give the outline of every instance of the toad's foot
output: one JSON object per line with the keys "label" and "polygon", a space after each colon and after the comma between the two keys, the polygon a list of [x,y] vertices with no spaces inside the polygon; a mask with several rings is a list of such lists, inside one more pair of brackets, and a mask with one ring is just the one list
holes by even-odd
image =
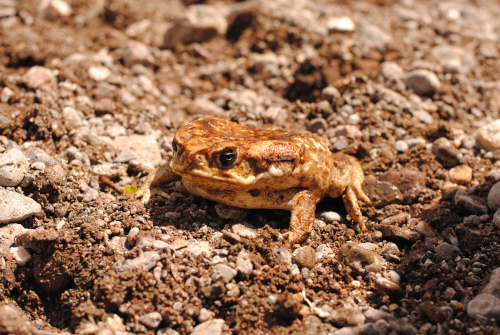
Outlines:
{"label": "toad's foot", "polygon": [[181,177],[173,172],[170,166],[170,159],[166,163],[160,166],[147,176],[145,181],[143,185],[134,195],[137,199],[140,199],[143,203],[147,203],[150,199],[156,195],[160,195],[168,199],[169,195],[163,187],[177,180],[181,179]]}
{"label": "toad's foot", "polygon": [[316,202],[314,194],[309,190],[303,190],[297,193],[296,193],[289,203],[291,206],[291,212],[290,229],[287,233],[280,235],[280,240],[289,247],[295,244],[299,244],[306,241],[313,229],[313,225],[315,216]]}
{"label": "toad's foot", "polygon": [[347,187],[342,197],[345,207],[354,222],[357,222],[362,231],[367,231],[361,211],[358,202],[360,200],[368,204],[371,204],[371,200],[365,195],[360,185],[353,184],[352,186]]}

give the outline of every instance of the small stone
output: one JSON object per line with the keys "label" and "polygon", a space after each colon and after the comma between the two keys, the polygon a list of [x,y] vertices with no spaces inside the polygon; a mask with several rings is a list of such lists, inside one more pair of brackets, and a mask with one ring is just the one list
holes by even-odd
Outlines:
{"label": "small stone", "polygon": [[365,317],[360,309],[354,308],[341,307],[332,311],[327,319],[327,321],[332,323],[340,327],[352,326],[356,326],[361,325],[365,323]]}
{"label": "small stone", "polygon": [[137,239],[138,235],[140,231],[138,227],[134,227],[132,228],[131,228],[128,235],[127,236],[127,242],[131,247],[135,246]]}
{"label": "small stone", "polygon": [[329,101],[327,102],[333,103],[342,97],[341,96],[341,95],[337,88],[336,88],[332,86],[328,86],[324,88],[321,93],[321,99],[324,100]]}
{"label": "small stone", "polygon": [[123,262],[119,265],[118,270],[119,271],[133,270],[138,268],[142,268],[148,271],[152,270],[160,259],[160,255],[154,251],[148,251],[133,259],[128,259]]}
{"label": "small stone", "polygon": [[454,198],[458,190],[464,190],[465,192],[466,188],[464,186],[460,186],[454,183],[447,181],[446,181],[442,189],[442,196],[444,200],[450,200]]}
{"label": "small stone", "polygon": [[90,202],[95,201],[98,197],[100,192],[94,189],[91,188],[86,191],[82,200],[84,202]]}
{"label": "small stone", "polygon": [[471,214],[478,214],[476,215],[484,214],[488,214],[488,208],[487,203],[484,199],[470,194],[462,190],[458,190],[455,195],[455,205],[460,208],[462,208],[467,212]]}
{"label": "small stone", "polygon": [[421,304],[420,308],[431,322],[435,324],[438,324],[443,322],[446,321],[446,316],[442,310],[442,309],[435,305],[429,301],[426,301]]}
{"label": "small stone", "polygon": [[331,211],[327,211],[329,212],[323,212],[321,215],[325,222],[329,223],[336,222],[340,222],[342,221],[342,217],[338,213]]}
{"label": "small stone", "polygon": [[400,226],[403,224],[404,224],[410,220],[411,216],[409,213],[404,213],[404,212],[392,216],[385,219],[379,224],[384,225],[391,225]]}
{"label": "small stone", "polygon": [[496,227],[500,229],[500,209],[498,209],[495,213],[493,218],[493,222]]}
{"label": "small stone", "polygon": [[124,165],[111,163],[106,163],[102,164],[96,165],[92,167],[92,172],[97,175],[102,176],[104,176],[111,179],[121,176],[125,176],[126,174],[126,168]]}
{"label": "small stone", "polygon": [[480,128],[477,132],[476,138],[479,143],[481,147],[488,151],[492,151],[500,149],[500,119],[490,123]]}
{"label": "small stone", "polygon": [[386,273],[386,275],[390,281],[394,282],[392,283],[400,284],[401,280],[401,278],[399,274],[396,271],[392,270],[388,270]]}
{"label": "small stone", "polygon": [[248,276],[253,270],[253,265],[250,258],[250,254],[249,253],[245,251],[241,251],[238,255],[236,261],[236,270],[240,272],[243,276]]}
{"label": "small stone", "polygon": [[198,321],[201,323],[205,322],[211,319],[212,317],[212,315],[210,311],[205,308],[202,308],[199,313],[198,317]]}
{"label": "small stone", "polygon": [[408,144],[404,141],[402,140],[397,140],[394,145],[394,149],[395,149],[400,152],[404,152],[408,150],[409,148]]}
{"label": "small stone", "polygon": [[432,95],[440,88],[441,84],[436,74],[428,70],[419,69],[410,72],[405,75],[404,79],[408,88],[412,90],[419,95]]}
{"label": "small stone", "polygon": [[393,37],[388,33],[381,28],[375,25],[365,22],[361,26],[360,36],[359,41],[368,47],[379,48],[384,48],[388,44],[393,42]]}
{"label": "small stone", "polygon": [[146,164],[152,168],[157,167],[160,163],[162,158],[160,150],[155,137],[150,135],[132,135],[128,136],[117,136],[114,140],[114,144],[118,149],[130,151],[135,153],[137,157],[134,161],[129,161],[129,163],[136,161]]}
{"label": "small stone", "polygon": [[462,141],[461,147],[468,149],[473,149],[476,145],[476,138],[473,136],[465,136]]}
{"label": "small stone", "polygon": [[32,199],[20,194],[16,192],[8,191],[0,187],[0,223],[5,223],[20,222],[33,215],[37,213],[41,212],[42,208],[37,202]]}
{"label": "small stone", "polygon": [[38,66],[34,66],[23,76],[23,80],[27,87],[34,90],[39,88],[46,84],[52,85],[56,83],[56,78],[53,72],[49,69],[44,67]]}
{"label": "small stone", "polygon": [[229,231],[225,230],[224,229],[222,237],[227,241],[232,244],[236,244],[241,242],[241,237],[238,235]]}
{"label": "small stone", "polygon": [[449,227],[444,230],[443,229],[442,235],[444,240],[454,246],[458,246],[459,241],[455,232],[452,227]]}
{"label": "small stone", "polygon": [[491,211],[497,211],[500,207],[500,182],[497,183],[491,188],[488,194],[487,201],[488,207],[489,207]]}
{"label": "small stone", "polygon": [[113,161],[115,163],[126,163],[137,158],[137,157],[136,153],[129,150],[124,149],[122,150],[121,150]]}
{"label": "small stone", "polygon": [[70,125],[74,127],[79,127],[83,125],[83,123],[84,117],[82,112],[81,111],[77,111],[75,108],[71,107],[67,107],[63,108],[62,115],[66,123],[66,125]]}
{"label": "small stone", "polygon": [[10,251],[13,257],[17,262],[19,266],[23,266],[28,262],[29,262],[32,258],[30,254],[24,247],[20,246],[18,247],[12,247],[11,246]]}
{"label": "small stone", "polygon": [[441,258],[448,261],[448,260],[452,260],[456,258],[460,253],[460,249],[457,247],[446,242],[441,242],[435,249],[436,254]]}
{"label": "small stone", "polygon": [[380,208],[388,205],[393,204],[401,203],[403,199],[401,192],[396,186],[388,182],[375,180],[375,179],[370,178],[366,179],[363,185],[363,190],[368,197],[372,200],[372,205],[376,208]]}
{"label": "small stone", "polygon": [[484,43],[486,44],[482,44],[479,48],[480,53],[486,58],[497,58],[499,57],[499,53],[497,48],[495,44],[489,43]]}
{"label": "small stone", "polygon": [[360,138],[362,135],[361,131],[355,126],[351,125],[338,125],[334,130],[334,135],[338,137],[343,136],[349,138]]}
{"label": "small stone", "polygon": [[381,68],[381,72],[385,79],[390,80],[401,80],[404,74],[404,71],[397,63],[389,61],[387,61],[382,63]]}
{"label": "small stone", "polygon": [[30,163],[39,162],[43,162],[47,166],[53,166],[55,162],[54,163],[54,159],[43,150],[39,148],[35,147],[29,147],[28,149],[24,151],[24,154]]}
{"label": "small stone", "polygon": [[449,172],[451,181],[455,183],[461,184],[465,184],[469,183],[472,179],[473,174],[472,173],[472,168],[467,165],[460,165],[453,167]]}
{"label": "small stone", "polygon": [[308,125],[307,128],[310,132],[315,133],[316,133],[319,131],[320,131],[324,132],[328,127],[328,125],[325,119],[321,118],[316,118],[312,120],[311,120]]}
{"label": "small stone", "polygon": [[389,320],[389,326],[392,330],[398,334],[411,335],[416,335],[418,334],[418,330],[413,326],[408,318],[397,318],[399,319],[395,319]]}
{"label": "small stone", "polygon": [[223,327],[225,325],[225,321],[222,319],[214,319],[200,324],[193,328],[193,333],[192,331],[191,335],[222,335]]}
{"label": "small stone", "polygon": [[395,226],[387,225],[383,225],[374,225],[374,229],[381,231],[384,238],[391,239],[399,241],[410,242],[414,242],[420,239],[421,237],[419,233],[405,228]]}
{"label": "small stone", "polygon": [[154,240],[151,245],[153,249],[158,250],[166,250],[171,248],[169,244],[166,242],[159,240]]}
{"label": "small stone", "polygon": [[333,150],[337,152],[340,151],[344,150],[349,146],[349,142],[347,140],[344,136],[339,136],[341,137],[336,137],[336,140],[333,146]]}
{"label": "small stone", "polygon": [[395,318],[392,314],[379,310],[378,310],[371,307],[366,310],[363,313],[366,319],[366,322],[369,323],[375,322],[379,320],[383,320],[387,321]]}
{"label": "small stone", "polygon": [[347,118],[347,123],[351,125],[355,125],[359,123],[361,120],[361,116],[360,118],[359,114],[356,113],[351,115]]}
{"label": "small stone", "polygon": [[304,246],[295,250],[292,255],[292,261],[296,264],[301,268],[305,267],[306,268],[311,269],[314,267],[316,259],[316,252],[312,247],[308,246]]}
{"label": "small stone", "polygon": [[353,270],[358,273],[363,275],[369,272],[381,272],[386,263],[385,260],[380,256],[374,252],[363,248],[358,246],[351,242],[348,242],[341,246],[338,252],[338,258],[339,262],[343,262]]}
{"label": "small stone", "polygon": [[389,242],[383,246],[381,251],[381,255],[387,258],[390,256],[394,257],[395,256],[400,252],[398,247],[395,243]]}
{"label": "small stone", "polygon": [[111,72],[107,67],[103,66],[94,66],[89,68],[88,73],[90,78],[96,81],[104,81],[110,77],[111,76]]}
{"label": "small stone", "polygon": [[230,267],[226,265],[220,263],[215,265],[212,271],[211,277],[214,282],[218,281],[222,281],[229,282],[237,275],[237,271]]}
{"label": "small stone", "polygon": [[189,246],[189,242],[185,239],[181,237],[180,237],[176,239],[169,245],[175,250],[177,250],[188,247]]}
{"label": "small stone", "polygon": [[179,43],[189,44],[195,42],[204,42],[218,35],[223,35],[227,33],[228,23],[224,15],[225,13],[225,7],[220,6],[202,5],[191,5],[188,10],[183,15],[173,22],[172,28],[168,29],[164,37],[163,46],[166,48],[173,48]]}
{"label": "small stone", "polygon": [[32,334],[37,334],[38,330],[32,331],[34,330],[28,319],[22,312],[20,308],[11,306],[4,302],[0,303],[0,333],[5,334],[27,335]]}
{"label": "small stone", "polygon": [[430,113],[425,110],[416,110],[412,112],[413,116],[420,121],[426,124],[431,125],[434,123],[434,119]]}
{"label": "small stone", "polygon": [[37,9],[40,16],[48,20],[54,20],[71,15],[72,9],[70,5],[66,2],[62,0],[42,0],[39,5]]}
{"label": "small stone", "polygon": [[476,66],[477,62],[473,52],[470,52],[469,50],[456,46],[452,46],[444,44],[436,46],[431,50],[430,54],[431,58],[435,59],[436,61],[440,62],[444,69],[444,73],[462,73],[466,74],[470,72],[470,70]]}
{"label": "small stone", "polygon": [[324,115],[329,115],[333,113],[334,111],[330,103],[326,100],[323,100],[319,102],[318,101],[317,106],[319,111]]}
{"label": "small stone", "polygon": [[437,139],[433,144],[432,149],[438,160],[446,167],[453,167],[459,164],[459,160],[458,156],[459,152],[458,149],[453,146],[448,139],[443,137]]}
{"label": "small stone", "polygon": [[152,312],[147,314],[146,314],[139,317],[139,322],[147,327],[152,329],[156,329],[159,326],[163,319],[160,313],[158,312]]}
{"label": "small stone", "polygon": [[46,167],[46,164],[42,162],[35,162],[30,165],[30,168],[34,170],[44,171]]}
{"label": "small stone", "polygon": [[292,263],[292,255],[289,249],[285,247],[277,247],[273,249],[273,254],[277,260],[278,262],[283,263],[286,265],[291,265]]}
{"label": "small stone", "polygon": [[467,306],[467,313],[470,318],[475,319],[478,315],[490,318],[495,318],[496,320],[500,320],[500,299],[499,299],[492,295],[487,293],[481,293],[471,300]]}
{"label": "small stone", "polygon": [[28,161],[21,151],[17,149],[10,149],[1,154],[0,155],[0,186],[13,187],[19,185],[23,179],[28,170]]}
{"label": "small stone", "polygon": [[[158,330],[157,335],[181,335],[177,331],[171,328],[163,328]],[[101,335],[100,333],[99,335]],[[109,335],[111,335],[110,333]]]}
{"label": "small stone", "polygon": [[134,23],[127,27],[126,31],[125,32],[127,36],[132,38],[139,37],[146,34],[150,28],[151,26],[151,20],[147,19],[145,19]]}
{"label": "small stone", "polygon": [[377,292],[381,295],[387,295],[392,298],[396,299],[400,299],[404,298],[405,294],[405,293],[401,287],[397,284],[385,278],[381,277],[380,277],[375,280],[375,285]]}
{"label": "small stone", "polygon": [[95,102],[94,107],[95,111],[98,113],[108,113],[112,114],[115,112],[116,106],[113,100],[112,100],[108,98],[104,98]]}
{"label": "small stone", "polygon": [[489,276],[486,284],[480,292],[481,293],[486,293],[491,294],[498,298],[500,298],[500,267],[496,267],[492,272],[490,276]]}
{"label": "small stone", "polygon": [[191,103],[186,107],[186,112],[191,115],[196,115],[198,114],[203,115],[220,117],[225,115],[225,110],[210,100],[202,97],[198,97]]}
{"label": "small stone", "polygon": [[345,17],[330,18],[326,24],[327,28],[330,32],[353,32],[355,29],[355,25],[353,21],[350,17],[344,16]]}
{"label": "small stone", "polygon": [[421,194],[425,188],[425,181],[426,177],[423,172],[406,169],[396,170],[389,171],[380,175],[379,179],[382,181],[388,182],[397,187],[401,191],[403,198],[403,203],[410,204],[416,202]]}
{"label": "small stone", "polygon": [[123,62],[126,67],[130,67],[136,64],[141,64],[147,66],[153,64],[155,60],[151,52],[148,47],[144,44],[138,41],[132,40],[127,41],[127,45],[123,48],[122,53],[122,58]]}
{"label": "small stone", "polygon": [[253,239],[259,236],[259,234],[254,230],[244,226],[241,224],[236,224],[231,227],[232,231],[242,237]]}

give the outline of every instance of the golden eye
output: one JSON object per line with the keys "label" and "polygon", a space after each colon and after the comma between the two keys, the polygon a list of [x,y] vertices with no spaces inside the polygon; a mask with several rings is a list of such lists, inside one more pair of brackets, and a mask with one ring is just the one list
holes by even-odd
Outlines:
{"label": "golden eye", "polygon": [[219,153],[218,157],[216,158],[216,162],[217,162],[220,168],[229,168],[236,162],[237,156],[237,152],[235,149],[231,148],[227,148]]}

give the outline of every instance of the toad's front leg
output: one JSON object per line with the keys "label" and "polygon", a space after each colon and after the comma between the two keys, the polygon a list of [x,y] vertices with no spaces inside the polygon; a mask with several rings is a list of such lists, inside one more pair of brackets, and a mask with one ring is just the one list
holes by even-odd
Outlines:
{"label": "toad's front leg", "polygon": [[299,244],[305,241],[309,236],[313,229],[313,225],[315,217],[316,199],[313,193],[309,190],[301,190],[294,195],[288,202],[288,209],[291,210],[291,217],[289,231],[286,233],[281,235],[280,239],[289,247],[295,244]]}
{"label": "toad's front leg", "polygon": [[155,195],[160,195],[166,198],[170,198],[168,194],[163,187],[177,180],[182,178],[171,170],[171,158],[166,163],[162,165],[157,168],[147,176],[145,181],[141,188],[134,194],[136,198],[141,199],[142,203],[146,203]]}

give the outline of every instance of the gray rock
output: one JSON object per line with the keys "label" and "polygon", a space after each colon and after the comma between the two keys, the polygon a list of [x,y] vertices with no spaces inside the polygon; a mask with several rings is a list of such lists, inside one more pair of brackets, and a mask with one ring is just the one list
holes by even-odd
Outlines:
{"label": "gray rock", "polygon": [[381,255],[389,259],[389,258],[392,259],[398,255],[400,251],[398,247],[395,243],[389,242],[383,246],[381,251]]}
{"label": "gray rock", "polygon": [[389,321],[389,327],[398,334],[412,335],[416,335],[418,334],[418,330],[412,325],[410,320],[407,318],[401,318],[397,319],[393,319]]}
{"label": "gray rock", "polygon": [[79,127],[83,125],[84,117],[83,113],[82,112],[75,109],[76,108],[70,107],[69,106],[64,108],[63,107],[62,116],[66,122],[66,125],[70,124],[75,127]]}
{"label": "gray rock", "polygon": [[321,118],[316,118],[312,120],[311,120],[308,125],[307,128],[310,132],[315,133],[319,132],[317,131],[322,131],[324,132],[328,127],[328,125],[325,119]]}
{"label": "gray rock", "polygon": [[115,163],[126,163],[137,158],[137,154],[136,153],[129,150],[127,150],[123,149],[125,150],[120,150],[120,151],[116,157],[113,161]]}
{"label": "gray rock", "polygon": [[338,252],[338,258],[339,262],[344,262],[346,266],[352,267],[350,268],[357,273],[364,275],[370,272],[376,272],[374,273],[381,272],[386,263],[384,259],[380,256],[374,252],[363,248],[358,246],[351,242],[348,242],[341,246]]}
{"label": "gray rock", "polygon": [[498,209],[495,213],[493,217],[493,222],[496,227],[500,229],[500,209]]}
{"label": "gray rock", "polygon": [[462,73],[467,74],[477,63],[474,53],[466,49],[455,46],[445,45],[438,45],[433,48],[430,53],[430,57],[437,61],[441,63],[444,68],[444,73]]}
{"label": "gray rock", "polygon": [[443,137],[436,140],[433,144],[432,149],[438,160],[446,167],[453,167],[459,164],[460,161],[458,157],[459,152],[458,149],[453,146],[448,139]]}
{"label": "gray rock", "polygon": [[336,151],[341,151],[345,149],[350,145],[344,135],[339,137],[336,137],[336,140],[333,146],[333,150]]}
{"label": "gray rock", "polygon": [[486,284],[480,292],[481,293],[486,293],[491,294],[500,299],[500,267],[496,267],[492,272],[490,276],[489,276]]}
{"label": "gray rock", "polygon": [[186,44],[194,42],[204,42],[218,35],[223,35],[227,32],[228,24],[225,15],[226,8],[221,6],[201,5],[192,5],[183,15],[174,21],[172,27],[168,29],[164,37],[163,46],[167,48],[174,48],[178,43],[182,43]]}
{"label": "gray rock", "polygon": [[397,214],[389,217],[380,222],[381,225],[391,225],[400,226],[406,223],[410,220],[411,216],[409,213],[402,212],[402,213]]}
{"label": "gray rock", "polygon": [[160,259],[160,255],[154,251],[148,251],[135,258],[117,262],[117,267],[118,271],[122,271],[131,270],[139,268],[143,268],[147,271],[149,271],[155,267],[157,263]]}
{"label": "gray rock", "polygon": [[248,276],[253,270],[253,265],[250,258],[250,254],[249,253],[245,251],[241,251],[238,255],[236,261],[236,270],[242,274],[244,276]]}
{"label": "gray rock", "polygon": [[42,208],[37,202],[32,199],[18,193],[6,190],[0,187],[0,223],[20,222],[33,215],[37,213],[41,212]]}
{"label": "gray rock", "polygon": [[469,194],[465,191],[459,189],[456,193],[454,198],[456,206],[463,209],[471,214],[488,214],[488,207],[486,201],[482,198]]}
{"label": "gray rock", "polygon": [[394,204],[401,203],[403,199],[403,196],[400,190],[394,185],[388,182],[375,180],[375,179],[370,178],[366,179],[363,185],[363,189],[365,193],[372,201],[374,207],[379,208],[386,206],[390,204]]}
{"label": "gray rock", "polygon": [[213,320],[207,321],[196,326],[193,330],[192,335],[221,335],[223,330],[223,327],[225,323],[225,321],[221,319],[215,319]]}
{"label": "gray rock", "polygon": [[92,188],[89,188],[85,193],[83,197],[82,201],[87,203],[96,200],[99,196],[99,191],[96,190]]}
{"label": "gray rock", "polygon": [[419,69],[410,72],[405,75],[404,80],[408,88],[412,90],[419,95],[432,95],[440,88],[441,84],[436,74],[428,70]]}
{"label": "gray rock", "polygon": [[[488,194],[487,202],[488,206],[491,211],[497,211],[500,207],[500,182],[497,183],[491,188]],[[1,171],[1,166],[0,169]]]}
{"label": "gray rock", "polygon": [[29,164],[27,160],[20,150],[16,149],[10,149],[0,155],[0,186],[13,187],[19,185],[24,178],[25,174],[27,173]]}
{"label": "gray rock", "polygon": [[443,242],[436,246],[435,251],[438,256],[445,260],[452,260],[456,258],[460,253],[460,249],[457,247],[453,245],[449,244],[445,242]]}
{"label": "gray rock", "polygon": [[325,222],[330,223],[337,221],[335,222],[340,222],[342,221],[342,217],[338,213],[331,211],[327,211],[329,212],[323,212],[321,215],[321,216]]}
{"label": "gray rock", "polygon": [[136,64],[149,65],[154,64],[155,60],[151,52],[147,46],[139,41],[129,40],[126,45],[122,50],[122,58],[123,62],[126,67],[130,67]]}
{"label": "gray rock", "polygon": [[34,90],[39,88],[45,85],[54,85],[56,82],[56,78],[53,72],[49,69],[44,67],[38,66],[32,66],[28,72],[24,75],[23,80],[27,87]]}
{"label": "gray rock", "polygon": [[237,275],[237,271],[230,267],[226,265],[222,264],[219,263],[214,266],[212,272],[211,277],[214,282],[218,281],[222,281],[229,282]]}
{"label": "gray rock", "polygon": [[54,159],[43,150],[39,148],[35,147],[30,147],[24,151],[24,154],[28,160],[30,164],[32,164],[36,162],[42,162],[47,166],[53,166],[54,164]]}
{"label": "gray rock", "polygon": [[396,170],[389,171],[381,175],[379,179],[390,183],[394,185],[401,191],[403,198],[403,203],[410,204],[416,202],[421,194],[425,188],[425,183],[426,177],[423,172],[406,169]]}
{"label": "gray rock", "polygon": [[329,115],[333,113],[334,111],[330,103],[326,100],[323,100],[319,102],[318,101],[317,106],[319,111],[324,115]]}
{"label": "gray rock", "polygon": [[147,314],[146,314],[139,317],[139,322],[149,328],[154,329],[158,327],[162,321],[163,320],[161,314],[158,312],[152,312]]}
{"label": "gray rock", "polygon": [[295,250],[292,255],[292,261],[296,264],[301,268],[305,267],[306,268],[311,269],[314,267],[316,259],[316,253],[314,249],[312,247],[308,246],[304,246]]}
{"label": "gray rock", "polygon": [[488,151],[492,151],[500,149],[500,120],[496,120],[480,128],[477,132],[476,138],[478,142],[481,147]]}
{"label": "gray rock", "polygon": [[500,299],[490,294],[486,293],[481,293],[471,300],[467,306],[467,313],[470,318],[475,319],[478,315],[483,316],[489,318],[495,318],[496,320],[500,320]]}
{"label": "gray rock", "polygon": [[332,323],[340,327],[352,326],[356,326],[361,325],[365,323],[365,317],[361,311],[356,308],[352,308],[340,307],[340,308],[333,310],[330,315],[327,319],[327,321]]}
{"label": "gray rock", "polygon": [[392,298],[396,299],[400,299],[404,298],[405,294],[405,293],[401,287],[397,284],[388,279],[381,277],[380,277],[375,280],[375,285],[377,292],[381,295],[387,295]]}
{"label": "gray rock", "polygon": [[404,75],[404,71],[399,65],[394,62],[388,61],[382,63],[381,68],[381,72],[385,79],[390,80],[401,80]]}
{"label": "gray rock", "polygon": [[366,310],[363,313],[367,322],[375,322],[379,320],[384,320],[388,321],[395,318],[392,314],[391,314],[371,307]]}

